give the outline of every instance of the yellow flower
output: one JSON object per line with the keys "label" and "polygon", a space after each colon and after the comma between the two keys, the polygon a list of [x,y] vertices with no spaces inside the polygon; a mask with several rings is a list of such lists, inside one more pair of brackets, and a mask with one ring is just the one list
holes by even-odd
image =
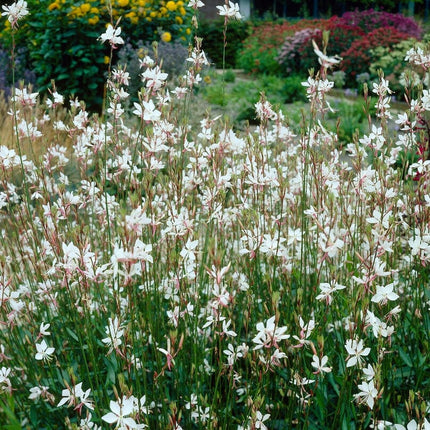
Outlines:
{"label": "yellow flower", "polygon": [[183,1],[179,0],[177,3],[178,8],[179,7],[184,5]]}
{"label": "yellow flower", "polygon": [[179,10],[179,11],[183,16],[186,15],[186,11],[184,7],[180,7]]}
{"label": "yellow flower", "polygon": [[91,25],[94,25],[98,23],[99,19],[99,17],[97,16],[93,16],[95,17],[92,17],[88,19],[88,23]]}
{"label": "yellow flower", "polygon": [[189,28],[186,29],[186,34],[189,35],[191,34],[191,29]]}
{"label": "yellow flower", "polygon": [[176,10],[177,8],[177,4],[173,1],[171,0],[167,2],[166,7],[168,10],[172,12]]}
{"label": "yellow flower", "polygon": [[176,16],[175,19],[176,23],[180,25],[184,24],[183,23],[183,19],[179,16]]}
{"label": "yellow flower", "polygon": [[48,10],[51,11],[57,9],[61,8],[60,7],[60,5],[56,2],[51,3],[48,7]]}
{"label": "yellow flower", "polygon": [[120,7],[124,7],[128,6],[129,2],[129,0],[117,0],[117,2]]}
{"label": "yellow flower", "polygon": [[146,3],[146,1],[144,0],[139,0],[138,2],[138,6],[140,7],[144,7]]}
{"label": "yellow flower", "polygon": [[110,57],[108,56],[104,56],[104,64],[109,64],[110,60]]}
{"label": "yellow flower", "polygon": [[80,9],[82,12],[84,14],[90,11],[91,7],[92,6],[88,3],[85,3],[80,6]]}
{"label": "yellow flower", "polygon": [[211,82],[211,77],[209,75],[205,75],[203,79],[205,83],[210,84]]}
{"label": "yellow flower", "polygon": [[167,43],[171,41],[172,37],[170,33],[169,32],[165,32],[161,35],[161,39],[162,41]]}
{"label": "yellow flower", "polygon": [[160,14],[164,15],[167,14],[168,10],[167,11],[166,6],[165,8],[164,6],[160,8]]}
{"label": "yellow flower", "polygon": [[95,7],[92,7],[90,11],[90,13],[95,14],[99,14],[99,9]]}
{"label": "yellow flower", "polygon": [[135,12],[133,10],[125,15],[125,17],[129,19],[132,24],[137,24],[138,22],[138,18]]}
{"label": "yellow flower", "polygon": [[154,18],[157,17],[157,12],[155,11],[151,11],[150,16],[150,17]]}

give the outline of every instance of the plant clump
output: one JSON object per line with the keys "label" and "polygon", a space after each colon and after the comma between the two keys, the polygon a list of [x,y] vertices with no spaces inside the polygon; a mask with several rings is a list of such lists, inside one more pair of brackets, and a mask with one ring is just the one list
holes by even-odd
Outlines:
{"label": "plant clump", "polygon": [[[170,86],[160,60],[146,56],[140,71],[142,84],[137,101],[129,102],[129,72],[110,63],[106,84],[107,109],[103,117],[90,114],[81,100],[69,100],[54,88],[45,100],[30,87],[12,88],[7,126],[11,144],[0,144],[0,421],[5,428],[100,430],[224,428],[250,429],[287,428],[370,428],[421,429],[429,426],[430,336],[430,292],[428,283],[430,262],[430,93],[424,77],[430,68],[430,51],[419,47],[409,49],[404,60],[421,71],[421,85],[402,113],[392,110],[390,83],[381,72],[364,97],[368,127],[339,146],[339,132],[328,128],[327,118],[334,110],[329,97],[334,84],[328,77],[340,58],[328,56],[320,45],[312,45],[320,67],[301,82],[307,101],[296,132],[290,110],[277,109],[263,92],[254,104],[256,124],[239,132],[223,117],[195,109],[195,99],[208,59],[198,38],[186,57],[185,71]],[[108,24],[98,36],[111,53],[127,38],[120,26]],[[28,13],[26,1],[21,0],[3,9],[15,36],[18,21]],[[219,9],[227,24],[240,12],[231,1]],[[196,9],[201,2],[190,0]]]}

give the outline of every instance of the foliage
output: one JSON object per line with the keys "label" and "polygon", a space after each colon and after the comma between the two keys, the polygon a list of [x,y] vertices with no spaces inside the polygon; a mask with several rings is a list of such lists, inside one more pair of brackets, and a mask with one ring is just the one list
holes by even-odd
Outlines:
{"label": "foliage", "polygon": [[411,18],[398,14],[376,11],[371,9],[366,11],[347,12],[341,17],[333,17],[329,19],[303,20],[293,23],[288,21],[276,24],[265,23],[255,27],[250,35],[244,42],[244,47],[239,57],[239,65],[248,72],[277,74],[284,73],[301,73],[301,71],[318,68],[317,58],[313,50],[312,39],[322,49],[323,44],[322,40],[324,30],[330,33],[326,52],[328,56],[341,55],[344,60],[341,66],[342,70],[347,71],[347,84],[355,87],[355,76],[360,73],[367,72],[372,60],[372,49],[378,46],[389,47],[411,36],[419,38],[422,33],[420,26]]}
{"label": "foliage", "polygon": [[141,62],[147,55],[156,62],[162,65],[163,71],[168,74],[170,79],[173,81],[181,75],[185,69],[185,62],[188,57],[188,50],[179,40],[169,42],[162,42],[164,41],[150,43],[141,41],[132,43],[127,43],[119,49],[118,54],[117,65],[126,69],[130,76],[129,91],[133,99],[136,99],[142,84],[142,79],[141,75],[142,71]]}
{"label": "foliage", "polygon": [[[67,96],[85,97],[88,108],[99,110],[102,104],[109,51],[97,39],[105,28],[106,23],[121,19],[121,26],[133,42],[143,41],[182,39],[187,42],[191,34],[190,23],[192,14],[182,1],[157,2],[137,0],[117,0],[112,3],[112,9],[102,0],[93,0],[77,2],[69,0],[57,0],[53,2],[30,0],[31,15],[22,22],[16,39],[17,45],[27,49],[31,66],[37,77],[37,86],[40,91],[45,91],[51,84],[51,80],[55,81],[56,88]],[[10,28],[8,20],[3,33],[3,40],[10,41]]]}
{"label": "foliage", "polygon": [[[238,132],[225,117],[200,111],[195,103],[200,74],[207,61],[197,41],[186,61],[186,72],[171,92],[157,63],[146,62],[139,100],[127,114],[127,73],[119,68],[108,75],[107,98],[109,107],[103,117],[89,114],[81,103],[72,103],[64,114],[63,97],[55,92],[44,101],[27,86],[15,91],[6,120],[11,146],[0,145],[0,321],[0,421],[5,428],[59,429],[215,429],[316,428],[320,429],[421,428],[428,425],[430,382],[430,291],[428,283],[430,272],[430,92],[422,86],[401,114],[391,110],[389,82],[381,75],[364,99],[364,114],[359,118],[358,106],[352,106],[351,123],[369,117],[369,130],[359,130],[341,151],[338,128],[329,129],[335,119],[328,99],[332,86],[325,67],[304,81],[307,103],[299,121],[273,104],[283,79],[264,75],[259,82],[235,82],[237,98],[256,93],[264,86],[273,90],[260,94],[254,105],[256,124]],[[429,51],[411,48],[408,61],[422,68],[421,82],[430,68]],[[340,115],[347,115],[347,107],[339,105]],[[299,131],[289,127],[294,120]]]}
{"label": "foliage", "polygon": [[[302,83],[306,79],[298,75],[282,78],[272,75],[262,75],[251,80],[244,81],[239,79],[231,80],[222,78],[223,76],[213,77],[213,82],[202,89],[202,95],[207,102],[214,105],[224,107],[229,106],[228,113],[230,121],[238,128],[242,128],[244,121],[255,125],[259,122],[256,117],[255,110],[255,105],[261,97],[261,93],[264,93],[266,97],[270,99],[275,106],[281,106],[290,103],[306,101],[306,93]],[[235,85],[225,85],[230,82]]]}
{"label": "foliage", "polygon": [[334,120],[334,124],[329,127],[330,131],[336,132],[341,145],[345,145],[354,141],[355,136],[362,135],[368,131],[368,120],[369,112],[366,112],[364,101],[360,99],[352,101],[346,100],[337,100],[330,104],[334,111],[328,113],[328,119]]}
{"label": "foliage", "polygon": [[[227,29],[227,43],[225,46],[224,35],[224,19],[220,19],[202,21],[199,27],[198,34],[203,40],[202,46],[210,62],[218,68],[223,68],[223,61],[226,68],[237,68],[237,57],[242,47],[242,43],[248,35],[249,29],[249,23],[244,20],[229,21]],[[224,56],[224,47],[225,49],[225,59]]]}
{"label": "foliage", "polygon": [[285,78],[283,86],[280,94],[283,99],[283,103],[292,103],[300,101],[306,101],[306,94],[302,82],[306,80],[299,75],[293,75]]}
{"label": "foliage", "polygon": [[291,70],[298,74],[302,70],[318,69],[319,65],[313,48],[312,39],[322,49],[324,44],[323,39],[323,31],[329,31],[329,37],[326,49],[326,55],[333,56],[339,55],[351,46],[354,41],[363,37],[364,33],[359,27],[344,24],[335,17],[322,22],[322,29],[316,29],[312,30],[308,29],[295,33],[295,35],[286,39],[281,49],[278,60],[282,65],[283,61],[282,56],[283,52],[290,52],[288,56],[294,58],[294,67],[287,68],[287,72]]}
{"label": "foliage", "polygon": [[334,82],[334,86],[337,88],[343,88],[345,84],[346,80],[346,73],[340,70],[336,70],[338,71],[334,71],[332,74],[328,75],[328,79]]}
{"label": "foliage", "polygon": [[14,70],[15,77],[14,75],[15,82],[24,81],[28,84],[35,84],[36,78],[33,70],[30,70],[28,49],[25,47],[20,47],[17,51],[15,57],[15,65],[13,70],[12,61],[9,51],[0,47],[0,90],[5,92],[6,95],[11,95],[11,89],[13,81],[12,72]]}
{"label": "foliage", "polygon": [[294,35],[296,31],[302,30],[306,28],[317,28],[322,25],[320,20],[301,20],[295,23],[291,23],[287,21],[280,24],[268,23],[257,24],[250,35],[243,41],[243,48],[240,53],[238,60],[238,66],[247,72],[258,73],[267,73],[276,74],[281,72],[281,68],[276,59],[279,53],[279,49],[287,36]]}
{"label": "foliage", "polygon": [[229,69],[225,71],[224,70],[222,77],[222,79],[226,82],[232,83],[235,82],[236,78],[236,75],[234,71],[230,69]]}
{"label": "foliage", "polygon": [[284,70],[287,74],[301,70],[302,70],[301,63],[301,52],[306,43],[311,46],[311,41],[316,38],[317,35],[321,36],[321,30],[317,28],[313,29],[307,28],[306,29],[300,30],[294,33],[294,35],[286,37],[276,60],[283,66]]}
{"label": "foliage", "polygon": [[[421,49],[425,49],[427,43],[428,43],[426,39],[420,42],[413,38],[410,38],[402,41],[390,47],[378,46],[371,51],[372,61],[369,70],[373,79],[377,79],[379,70],[383,70],[385,75],[390,78],[393,90],[401,96],[404,91],[405,86],[410,89],[416,84],[421,82],[420,81],[418,73],[421,72],[415,67],[406,67],[403,63],[407,53],[411,49],[415,47],[421,47]],[[406,75],[415,76],[415,79],[409,80]],[[406,85],[406,80],[410,81]]]}
{"label": "foliage", "polygon": [[348,77],[347,84],[354,86],[356,77],[358,74],[368,72],[371,64],[372,64],[372,50],[378,47],[385,47],[390,48],[403,40],[407,40],[410,36],[408,34],[399,32],[398,30],[392,27],[387,27],[378,29],[372,31],[361,38],[353,42],[350,48],[341,54],[343,60],[340,66],[347,76]]}
{"label": "foliage", "polygon": [[345,12],[339,20],[343,22],[347,25],[360,27],[365,33],[369,33],[375,30],[387,27],[394,27],[399,32],[407,34],[411,37],[418,39],[421,38],[423,31],[419,24],[411,17],[406,17],[402,14],[399,13],[395,14],[382,11],[377,11],[373,9],[361,11]]}

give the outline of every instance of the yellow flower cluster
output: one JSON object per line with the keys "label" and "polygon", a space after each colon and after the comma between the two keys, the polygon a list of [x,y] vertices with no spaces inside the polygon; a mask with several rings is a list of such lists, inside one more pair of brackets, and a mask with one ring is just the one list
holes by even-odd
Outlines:
{"label": "yellow flower cluster", "polygon": [[186,6],[187,0],[91,0],[51,0],[46,7],[49,12],[63,13],[71,20],[77,20],[81,23],[86,23],[91,26],[98,26],[111,21],[110,13],[115,22],[121,17],[121,25],[123,32],[131,37],[137,37],[144,40],[157,39],[167,42],[180,38],[186,41],[191,33],[191,21],[193,14],[191,9]]}
{"label": "yellow flower cluster", "polygon": [[58,9],[61,9],[65,2],[65,0],[55,0],[55,1],[50,4],[49,3],[48,10],[51,11]]}

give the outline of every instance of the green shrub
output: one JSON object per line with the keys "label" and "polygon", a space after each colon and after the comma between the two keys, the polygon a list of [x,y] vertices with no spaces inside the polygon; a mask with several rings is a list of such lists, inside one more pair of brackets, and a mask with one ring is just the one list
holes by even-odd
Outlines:
{"label": "green shrub", "polygon": [[234,71],[232,70],[226,70],[223,74],[223,80],[226,82],[231,83],[235,82],[236,78],[236,75]]}
{"label": "green shrub", "polygon": [[102,104],[104,83],[106,76],[104,72],[107,68],[105,64],[106,47],[96,40],[102,32],[99,25],[89,25],[87,17],[78,17],[74,19],[70,19],[68,14],[61,7],[50,10],[46,9],[46,4],[41,3],[39,7],[32,12],[32,19],[27,21],[28,33],[32,34],[31,42],[33,46],[29,49],[30,59],[37,77],[37,86],[40,91],[44,91],[50,86],[52,78],[57,88],[63,95],[76,96],[81,99],[85,97],[88,109],[98,109]]}
{"label": "green shrub", "polygon": [[[128,38],[134,43],[140,40],[147,42],[158,40],[166,42],[177,40],[187,42],[191,36],[191,21],[192,13],[182,0],[176,1],[160,2],[153,0],[115,0],[108,4],[103,0],[92,0],[76,2],[69,0],[56,0],[52,2],[33,0],[27,0],[31,14],[22,21],[16,40],[18,47],[23,46],[28,47],[30,63],[37,77],[36,83],[39,91],[45,91],[54,79],[57,89],[65,95],[85,98],[87,106],[92,110],[100,110],[103,98],[104,85],[110,52],[110,48],[101,44],[98,38],[105,30],[105,25],[110,22],[116,23],[120,17],[121,36]],[[3,44],[11,46],[10,25],[5,20],[5,27],[1,35]],[[118,55],[114,52],[114,62]]]}
{"label": "green shrub", "polygon": [[298,75],[294,75],[284,79],[284,84],[282,90],[282,95],[284,99],[284,103],[291,103],[299,101],[306,101],[307,99],[305,89],[301,83],[307,79],[305,79]]}
{"label": "green shrub", "polygon": [[380,46],[391,50],[393,46],[402,41],[409,39],[409,35],[405,33],[401,33],[393,27],[386,27],[371,31],[363,37],[354,41],[349,49],[342,53],[341,56],[343,60],[340,66],[343,71],[345,71],[347,79],[347,84],[352,86],[355,85],[357,75],[361,73],[368,72],[373,60],[372,53],[374,49]]}
{"label": "green shrub", "polygon": [[[202,22],[199,28],[199,35],[203,40],[203,48],[209,59],[217,68],[223,68],[224,37],[223,33],[224,29],[224,19],[218,19],[216,20],[206,21]],[[249,23],[245,21],[229,21],[227,29],[227,43],[225,47],[225,68],[237,68],[237,54],[241,51],[243,40],[248,36],[249,28]]]}
{"label": "green shrub", "polygon": [[127,43],[118,51],[118,65],[126,69],[130,77],[129,91],[132,101],[136,101],[138,93],[142,85],[140,61],[147,55],[152,59],[162,65],[163,72],[168,73],[170,80],[176,79],[179,75],[185,71],[185,63],[188,56],[188,49],[177,40],[170,42],[153,42],[152,44],[139,41],[135,44]]}
{"label": "green shrub", "polygon": [[[390,47],[379,46],[371,51],[373,60],[369,70],[372,78],[377,80],[379,69],[383,70],[384,75],[390,79],[392,89],[397,92],[403,92],[405,84],[405,76],[415,72],[410,64],[405,64],[403,61],[408,51],[414,47],[420,47],[425,50],[429,35],[422,42],[418,42],[416,39],[412,38],[402,41]],[[413,84],[414,80],[409,79],[409,83]]]}

